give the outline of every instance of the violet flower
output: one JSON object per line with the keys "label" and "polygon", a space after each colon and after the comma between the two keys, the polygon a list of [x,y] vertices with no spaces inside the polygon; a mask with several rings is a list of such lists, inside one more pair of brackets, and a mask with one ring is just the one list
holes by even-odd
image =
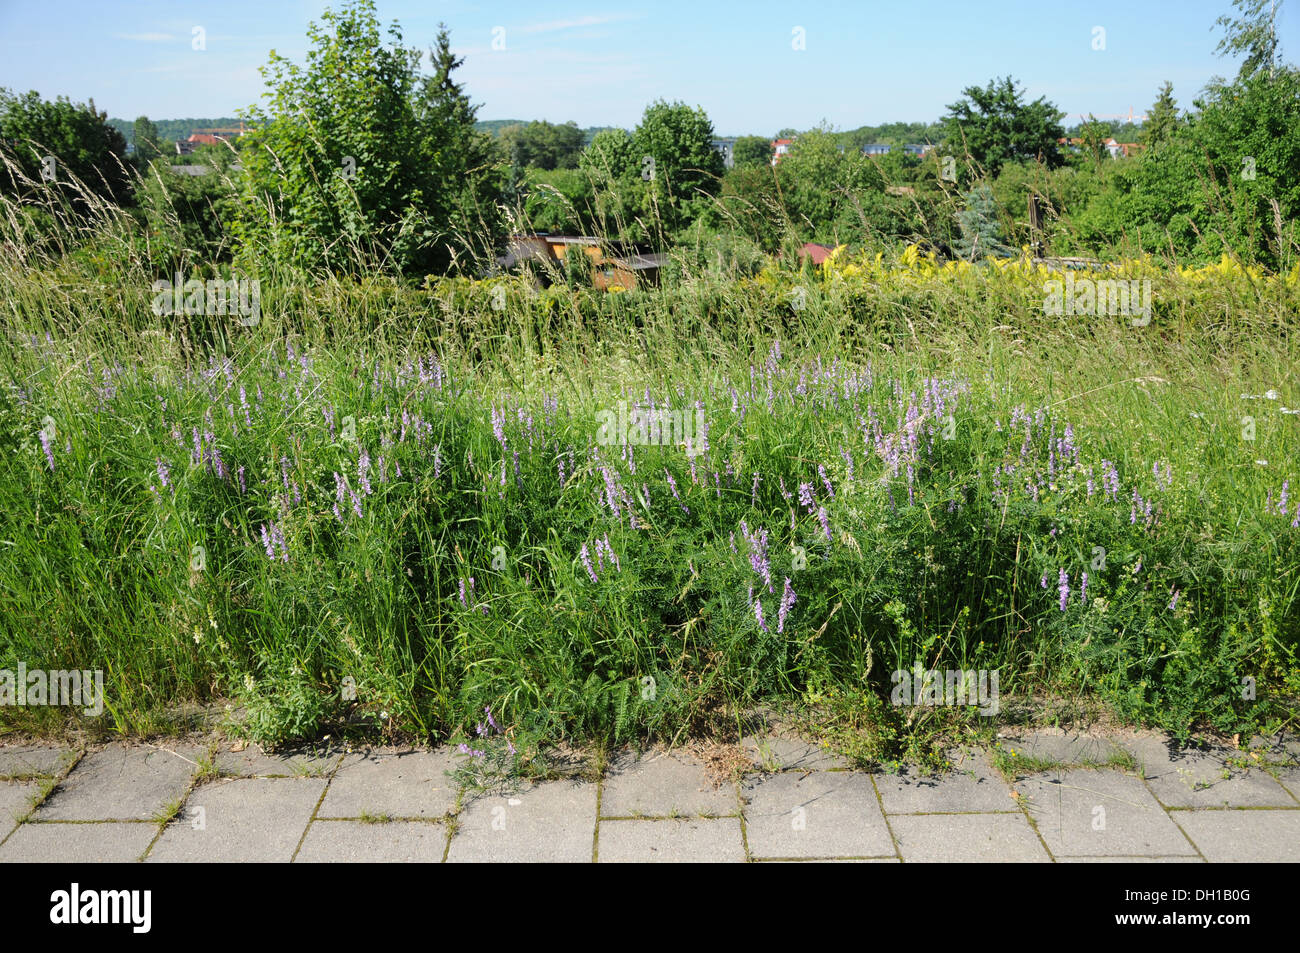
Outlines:
{"label": "violet flower", "polygon": [[784,589],[780,603],[778,613],[778,634],[783,632],[785,622],[789,612],[796,602],[796,595],[791,585],[791,581],[789,577],[785,577],[784,582]]}

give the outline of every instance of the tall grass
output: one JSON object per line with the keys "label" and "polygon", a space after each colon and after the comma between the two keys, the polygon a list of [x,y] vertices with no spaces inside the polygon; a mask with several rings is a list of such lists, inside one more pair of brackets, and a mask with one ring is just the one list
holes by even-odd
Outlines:
{"label": "tall grass", "polygon": [[[898,261],[860,279],[775,269],[754,280],[689,267],[662,289],[611,294],[498,280],[433,279],[418,288],[392,280],[264,276],[261,323],[249,329],[230,316],[156,316],[150,309],[152,273],[126,225],[107,209],[92,240],[74,249],[4,244],[0,259],[5,341],[0,423],[0,668],[103,668],[111,731],[156,731],[178,701],[226,701],[241,732],[266,742],[350,729],[439,739],[465,733],[486,706],[523,738],[668,736],[721,724],[758,700],[849,698],[889,721],[890,672],[913,667],[1000,670],[1003,693],[1086,692],[1128,719],[1185,733],[1197,726],[1233,732],[1293,723],[1300,684],[1300,484],[1297,478],[1296,285],[1275,277],[1196,280],[1155,263],[1156,317],[1144,328],[1123,317],[1046,317],[1035,285],[986,268],[948,279],[917,277]],[[600,445],[600,414],[627,406],[701,410],[707,430],[692,447]],[[61,711],[3,707],[0,724],[51,728]]]}

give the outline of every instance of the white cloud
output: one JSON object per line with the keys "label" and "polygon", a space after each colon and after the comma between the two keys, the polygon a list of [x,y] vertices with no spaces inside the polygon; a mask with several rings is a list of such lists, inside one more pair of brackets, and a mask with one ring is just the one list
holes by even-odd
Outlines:
{"label": "white cloud", "polygon": [[554,32],[569,29],[593,26],[639,18],[635,15],[621,14],[613,14],[609,15],[590,15],[564,20],[558,20],[535,24],[521,28],[526,33],[533,33]]}

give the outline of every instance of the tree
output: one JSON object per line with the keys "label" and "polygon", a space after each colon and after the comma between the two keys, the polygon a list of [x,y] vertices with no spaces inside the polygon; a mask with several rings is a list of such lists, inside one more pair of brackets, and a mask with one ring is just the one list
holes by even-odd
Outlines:
{"label": "tree", "polygon": [[738,138],[733,147],[733,163],[736,168],[750,167],[771,164],[772,149],[770,140],[757,136],[744,136]]}
{"label": "tree", "polygon": [[444,266],[456,258],[453,240],[482,257],[488,257],[504,236],[504,224],[497,205],[504,191],[506,171],[497,160],[491,135],[476,130],[477,111],[461,84],[453,78],[453,72],[464,63],[451,52],[450,34],[444,23],[439,23],[435,45],[430,51],[433,74],[420,79],[413,111],[418,124],[423,154],[431,157],[430,172],[435,180],[434,188],[444,190],[445,200],[429,203],[438,223],[442,223],[441,249],[433,254],[434,267]]}
{"label": "tree", "polygon": [[544,121],[535,121],[525,125],[518,124],[501,129],[500,138],[510,157],[513,164],[523,168],[534,168],[549,171],[557,169],[572,169],[576,167],[583,148],[584,133],[573,121],[558,126]]}
{"label": "tree", "polygon": [[633,171],[633,146],[631,136],[621,128],[602,130],[595,135],[591,142],[579,157],[578,167],[599,180],[618,179]]}
{"label": "tree", "polygon": [[1233,0],[1234,6],[1243,14],[1239,19],[1224,14],[1216,20],[1216,25],[1224,29],[1225,34],[1215,50],[1221,56],[1244,56],[1237,79],[1244,80],[1267,68],[1270,77],[1275,76],[1275,66],[1279,48],[1275,27],[1276,10],[1283,0]]}
{"label": "tree", "polygon": [[1289,260],[1288,245],[1296,240],[1295,220],[1300,213],[1300,138],[1293,132],[1300,127],[1300,72],[1280,65],[1271,79],[1264,70],[1230,86],[1212,88],[1188,121],[1179,125],[1164,146],[1146,153],[1118,178],[1116,191],[1099,195],[1078,220],[1081,232],[1100,242],[1140,237],[1144,245],[1196,259],[1214,260],[1227,252],[1275,269]]}
{"label": "tree", "polygon": [[15,170],[0,161],[0,194],[27,195],[48,183],[79,212],[85,212],[95,196],[121,206],[130,201],[133,179],[126,164],[126,138],[108,122],[107,114],[96,110],[92,99],[86,104],[74,104],[64,96],[48,102],[33,90],[20,97],[0,88],[0,148],[16,166]]}
{"label": "tree", "polygon": [[418,75],[419,50],[403,47],[399,25],[391,23],[385,44],[372,0],[349,0],[339,12],[327,10],[307,28],[311,47],[302,68],[273,52],[263,72],[270,106],[247,111],[256,126],[241,151],[243,188],[234,225],[242,258],[262,258],[299,268],[359,269],[381,264],[405,275],[441,271],[458,261],[476,234],[488,244],[497,233],[495,205],[501,182],[487,138],[474,130],[475,110],[451,75],[461,62],[452,55],[445,27],[440,28],[431,77]]}
{"label": "tree", "polygon": [[707,202],[708,197],[717,194],[724,169],[722,156],[713,148],[714,128],[701,107],[691,108],[680,102],[670,103],[660,100],[648,105],[632,137],[634,159],[640,163],[642,175],[663,198],[659,206],[659,216],[671,231],[694,220]]}
{"label": "tree", "polygon": [[1151,108],[1139,134],[1139,141],[1150,150],[1169,141],[1180,123],[1179,119],[1177,105],[1172,93],[1173,88],[1171,82],[1165,82]]}
{"label": "tree", "polygon": [[943,117],[946,146],[958,155],[967,155],[990,176],[995,176],[1004,163],[1020,159],[1040,159],[1051,169],[1063,163],[1058,140],[1065,135],[1059,120],[1065,115],[1043,97],[1027,104],[1010,76],[1000,80],[992,80],[984,89],[973,85],[963,90],[963,99],[947,107],[949,112]]}
{"label": "tree", "polygon": [[962,237],[956,242],[956,250],[962,259],[969,260],[985,257],[1008,257],[1014,255],[1014,251],[1006,245],[998,219],[998,209],[989,185],[979,184],[966,195],[966,208],[956,215]]}
{"label": "tree", "polygon": [[1092,160],[1094,168],[1098,168],[1103,160],[1108,154],[1106,143],[1111,136],[1111,127],[1107,124],[1099,121],[1090,114],[1087,121],[1081,126],[1080,135],[1084,152]]}
{"label": "tree", "polygon": [[161,155],[161,148],[156,125],[149,120],[147,116],[140,116],[135,120],[133,132],[133,139],[135,147],[135,159],[139,168],[146,171],[150,163]]}

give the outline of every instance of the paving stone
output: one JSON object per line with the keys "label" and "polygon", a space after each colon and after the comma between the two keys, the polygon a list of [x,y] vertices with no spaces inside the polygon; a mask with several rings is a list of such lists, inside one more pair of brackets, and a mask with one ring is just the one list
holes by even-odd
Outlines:
{"label": "paving stone", "polygon": [[65,764],[65,759],[71,755],[71,749],[54,746],[0,746],[0,778],[36,776],[50,777],[60,774]]}
{"label": "paving stone", "polygon": [[610,820],[601,822],[599,840],[599,861],[603,863],[636,862],[745,862],[741,828],[739,818],[631,820]]}
{"label": "paving stone", "polygon": [[1057,863],[1204,863],[1203,858],[1192,856],[1149,857],[1137,856],[1108,856],[1086,857],[1066,857],[1056,857]]}
{"label": "paving stone", "polygon": [[446,750],[431,752],[419,751],[383,752],[347,756],[332,779],[318,815],[323,818],[359,818],[365,813],[400,818],[432,818],[445,816],[454,810],[458,791],[446,773],[457,765],[455,758]]}
{"label": "paving stone", "polygon": [[847,761],[830,751],[789,733],[749,735],[742,739],[742,746],[758,769],[767,771],[843,769],[849,767]]}
{"label": "paving stone", "polygon": [[1278,780],[1288,791],[1296,802],[1300,805],[1300,768],[1278,769]]}
{"label": "paving stone", "polygon": [[1269,736],[1255,736],[1249,741],[1247,748],[1251,751],[1258,751],[1270,760],[1282,764],[1295,767],[1300,767],[1300,738],[1282,734]]}
{"label": "paving stone", "polygon": [[1170,814],[1196,845],[1209,862],[1300,862],[1300,810],[1216,810],[1175,811]]}
{"label": "paving stone", "polygon": [[1295,806],[1295,801],[1285,789],[1262,769],[1243,769],[1228,765],[1227,760],[1233,753],[1224,749],[1205,751],[1187,750],[1171,752],[1167,744],[1158,739],[1150,738],[1133,743],[1132,749],[1141,763],[1150,788],[1162,804],[1175,807],[1226,807]]}
{"label": "paving stone", "polygon": [[597,785],[572,781],[554,781],[528,786],[512,797],[498,796],[474,798],[458,815],[447,859],[451,862],[591,862],[595,834]]}
{"label": "paving stone", "polygon": [[[167,827],[147,858],[148,862],[176,861],[230,863],[290,861],[310,820],[326,784],[324,779],[238,779],[214,781],[197,788],[188,799],[181,816]],[[202,829],[194,829],[201,819]]]}
{"label": "paving stone", "polygon": [[902,862],[896,857],[882,858],[776,858],[770,859],[754,858],[755,863],[830,863],[897,864]]}
{"label": "paving stone", "polygon": [[114,746],[85,756],[40,807],[36,815],[37,820],[150,820],[168,803],[184,795],[203,749],[192,746],[160,747],[132,747]]}
{"label": "paving stone", "polygon": [[750,854],[754,857],[861,857],[894,855],[895,851],[869,775],[855,772],[818,772],[805,775],[790,773],[754,777],[743,783],[742,794],[748,803],[744,811]]}
{"label": "paving stone", "polygon": [[343,757],[343,751],[322,746],[290,749],[270,754],[256,745],[251,745],[241,751],[232,751],[227,748],[217,752],[216,764],[222,776],[249,777],[296,777],[328,775]]}
{"label": "paving stone", "polygon": [[0,782],[0,840],[4,839],[16,825],[19,818],[28,813],[31,797],[38,792],[39,786],[36,782]]}
{"label": "paving stone", "polygon": [[295,860],[300,863],[341,862],[346,863],[405,862],[438,863],[443,860],[448,829],[442,824],[416,821],[394,821],[386,823],[368,823],[352,821],[317,821],[313,822]]}
{"label": "paving stone", "polygon": [[709,779],[702,763],[684,751],[648,754],[639,758],[628,752],[613,759],[606,773],[601,802],[601,817],[693,815],[728,815],[737,813],[738,809],[734,785],[728,783],[716,788]]}
{"label": "paving stone", "polygon": [[890,818],[890,824],[904,862],[1050,862],[1050,858],[1022,813],[1011,814],[957,814],[903,815]]}
{"label": "paving stone", "polygon": [[21,826],[0,848],[0,862],[42,863],[49,862],[74,863],[126,863],[138,860],[155,836],[158,827],[151,823],[119,822],[98,823],[28,823]]}
{"label": "paving stone", "polygon": [[1120,855],[1170,856],[1192,854],[1196,852],[1139,778],[1110,771],[1077,769],[1054,775],[1040,775],[1017,781],[1014,788],[1021,793],[1042,837],[1054,856]]}
{"label": "paving stone", "polygon": [[886,813],[1019,812],[1019,805],[1011,794],[1011,788],[991,766],[983,751],[972,754],[954,753],[951,757],[953,769],[945,774],[934,776],[921,776],[913,770],[901,775],[876,775],[875,781]]}
{"label": "paving stone", "polygon": [[1108,737],[1053,728],[1029,730],[1008,729],[999,734],[998,743],[1003,752],[1055,762],[1065,765],[1104,764],[1111,757],[1122,750],[1121,746]]}

